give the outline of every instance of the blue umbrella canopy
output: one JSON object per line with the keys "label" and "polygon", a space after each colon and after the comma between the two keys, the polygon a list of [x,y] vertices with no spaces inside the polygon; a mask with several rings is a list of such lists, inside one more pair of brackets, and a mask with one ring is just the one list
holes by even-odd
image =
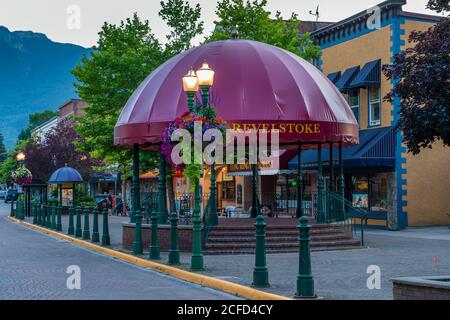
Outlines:
{"label": "blue umbrella canopy", "polygon": [[76,169],[67,166],[60,168],[54,172],[53,173],[50,178],[49,183],[52,184],[75,184],[82,183],[83,179],[81,175]]}

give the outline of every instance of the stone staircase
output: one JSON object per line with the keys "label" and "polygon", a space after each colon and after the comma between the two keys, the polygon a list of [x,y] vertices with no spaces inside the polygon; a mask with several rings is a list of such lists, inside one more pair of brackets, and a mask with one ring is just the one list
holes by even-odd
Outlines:
{"label": "stone staircase", "polygon": [[[228,218],[219,220],[219,225],[213,228],[209,233],[208,237],[204,250],[204,254],[214,255],[223,254],[253,254],[255,251],[255,219],[245,218]],[[317,224],[311,221],[311,251],[339,250],[360,248],[360,241],[353,239],[350,225],[327,224]],[[298,239],[299,233],[297,228],[298,220],[287,218],[272,219],[266,218],[266,253],[298,252]]]}

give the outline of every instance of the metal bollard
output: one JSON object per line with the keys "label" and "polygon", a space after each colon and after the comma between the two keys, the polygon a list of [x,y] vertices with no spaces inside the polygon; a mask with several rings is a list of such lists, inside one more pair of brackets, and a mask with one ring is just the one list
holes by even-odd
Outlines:
{"label": "metal bollard", "polygon": [[32,205],[31,207],[31,211],[33,218],[32,224],[33,223],[35,225],[37,225],[37,209],[36,205]]}
{"label": "metal bollard", "polygon": [[253,273],[253,286],[258,287],[269,287],[268,274],[268,270],[266,264],[266,257],[265,234],[265,230],[266,224],[262,215],[257,215],[255,226],[256,230],[256,240],[255,261],[255,265]]}
{"label": "metal bollard", "polygon": [[172,265],[175,265],[180,263],[180,253],[179,249],[178,230],[178,216],[176,212],[173,212],[170,217],[171,230],[170,231],[170,246],[168,258],[168,263]]}
{"label": "metal bollard", "polygon": [[42,225],[42,204],[39,204],[37,207],[37,225]]}
{"label": "metal bollard", "polygon": [[98,209],[95,207],[93,210],[93,229],[91,242],[98,242],[100,241],[99,237],[99,233],[98,216]]}
{"label": "metal bollard", "polygon": [[51,228],[51,207],[50,205],[46,205],[46,226],[47,228]]}
{"label": "metal bollard", "polygon": [[62,231],[62,224],[61,217],[62,211],[62,207],[60,204],[57,208],[57,216],[56,231]]}
{"label": "metal bollard", "polygon": [[91,239],[90,238],[90,232],[89,227],[90,229],[89,220],[89,214],[90,208],[85,208],[84,211],[84,223],[83,234],[82,239],[87,240]]}
{"label": "metal bollard", "polygon": [[74,235],[75,231],[74,228],[74,210],[76,210],[72,207],[70,207],[69,210],[69,220],[68,231],[68,235]]}
{"label": "metal bollard", "polygon": [[76,224],[75,233],[75,237],[82,237],[81,219],[81,216],[82,208],[78,206],[76,208]]}
{"label": "metal bollard", "polygon": [[156,210],[153,210],[151,214],[151,243],[149,249],[149,258],[155,260],[161,259],[160,258],[160,250],[158,242],[158,216]]}
{"label": "metal bollard", "polygon": [[315,298],[316,296],[314,288],[314,282],[311,270],[310,238],[310,229],[311,227],[308,223],[308,217],[300,217],[300,223],[297,227],[299,230],[299,273],[297,279],[297,288],[296,297],[303,298]]}
{"label": "metal bollard", "polygon": [[108,245],[110,245],[110,240],[108,222],[108,210],[105,208],[104,207],[102,212],[103,216],[103,228],[102,239],[101,244],[105,246]]}
{"label": "metal bollard", "polygon": [[54,205],[55,206],[51,206],[51,214],[52,212],[51,221],[51,229],[56,230],[56,206]]}

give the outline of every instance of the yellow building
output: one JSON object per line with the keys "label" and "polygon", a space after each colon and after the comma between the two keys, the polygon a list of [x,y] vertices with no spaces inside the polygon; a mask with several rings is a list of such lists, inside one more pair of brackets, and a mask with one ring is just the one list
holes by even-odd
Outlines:
{"label": "yellow building", "polygon": [[385,226],[393,230],[411,226],[445,225],[450,223],[449,214],[450,202],[448,181],[450,181],[450,151],[440,143],[436,143],[432,149],[423,150],[418,156],[409,155],[401,141],[401,134],[394,127],[398,118],[399,102],[391,104],[382,99],[393,88],[393,82],[385,78],[381,71],[382,65],[392,63],[394,55],[411,45],[407,39],[412,30],[425,30],[439,21],[440,17],[402,11],[405,0],[383,1],[375,7],[356,14],[348,18],[319,29],[311,34],[323,51],[319,66],[337,86],[346,97],[360,124],[361,144],[350,151],[344,160],[347,200],[364,204],[370,211],[370,224]]}

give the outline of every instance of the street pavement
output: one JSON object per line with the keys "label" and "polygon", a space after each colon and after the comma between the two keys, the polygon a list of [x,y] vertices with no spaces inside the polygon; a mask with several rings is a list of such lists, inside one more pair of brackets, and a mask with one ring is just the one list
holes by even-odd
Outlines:
{"label": "street pavement", "polygon": [[[430,227],[426,228],[410,228],[399,231],[393,231],[370,229],[365,232],[365,240],[367,248],[350,250],[317,252],[312,252],[312,268],[316,290],[319,296],[325,299],[354,299],[358,300],[381,299],[392,299],[392,284],[389,279],[396,277],[414,276],[450,275],[450,229],[446,227]],[[202,273],[214,277],[249,286],[252,284],[254,255],[216,255],[212,256],[204,256],[206,270]],[[292,296],[295,292],[296,279],[298,271],[298,253],[293,253],[267,254],[267,263],[271,287],[260,289],[270,292],[288,296]],[[123,221],[129,221],[128,217],[109,216],[112,247],[121,250],[122,229],[121,225]],[[378,266],[381,272],[380,276],[381,284],[380,289],[369,289],[366,283],[371,274],[367,274],[367,268],[374,265]],[[181,268],[189,270],[191,257],[189,253],[181,253]],[[0,238],[4,238],[4,233],[1,229],[6,223],[0,219]],[[63,232],[67,232],[67,217],[63,217]],[[167,253],[162,252],[161,264],[167,262]],[[56,241],[60,245],[75,248],[64,242]],[[111,271],[110,274],[118,274],[125,276],[124,272]],[[48,256],[47,250],[42,250],[43,256]],[[39,234],[39,238],[45,238],[49,241],[48,237]],[[95,254],[86,254],[88,260]],[[9,224],[8,228],[21,228]],[[138,287],[143,286],[138,280]],[[23,229],[19,238],[23,237]],[[26,231],[26,235],[34,231]],[[84,250],[76,248],[77,252]]]}
{"label": "street pavement", "polygon": [[[9,213],[9,206],[0,202],[0,299],[48,299],[52,300],[63,299],[144,299],[153,300],[232,299],[236,297],[211,289],[203,287],[173,278],[148,269],[142,268],[99,254],[95,253],[62,240],[43,234],[8,221],[6,217]],[[73,265],[79,266],[81,273],[80,279],[81,289],[68,289],[66,284],[68,278],[71,274],[66,273],[68,267]]]}

